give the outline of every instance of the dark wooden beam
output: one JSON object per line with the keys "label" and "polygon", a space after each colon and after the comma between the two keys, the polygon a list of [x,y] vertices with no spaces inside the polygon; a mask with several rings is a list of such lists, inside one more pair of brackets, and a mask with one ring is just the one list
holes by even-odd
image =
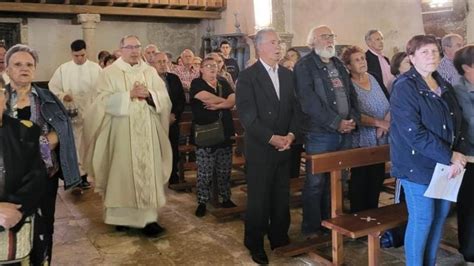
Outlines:
{"label": "dark wooden beam", "polygon": [[0,2],[0,12],[38,13],[63,14],[72,14],[91,13],[105,15],[133,16],[152,17],[184,18],[199,19],[220,19],[221,15],[219,11],[184,10],[179,10],[155,8],[141,8],[127,7],[105,6],[79,5],[47,4],[33,3]]}

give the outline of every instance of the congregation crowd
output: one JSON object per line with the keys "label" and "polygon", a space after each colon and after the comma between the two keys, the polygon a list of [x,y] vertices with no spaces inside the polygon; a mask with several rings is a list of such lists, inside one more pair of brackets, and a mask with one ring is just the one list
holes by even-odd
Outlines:
{"label": "congregation crowd", "polygon": [[[56,196],[60,178],[65,189],[82,190],[92,187],[103,197],[104,221],[120,232],[139,227],[146,237],[158,237],[166,231],[158,222],[158,209],[166,203],[165,186],[182,182],[179,166],[180,124],[184,110],[192,112],[192,142],[195,146],[196,176],[196,216],[204,217],[211,197],[212,180],[216,180],[221,208],[237,207],[231,198],[231,178],[234,137],[234,110],[244,130],[245,175],[247,186],[244,244],[257,264],[269,264],[263,243],[266,234],[272,250],[289,244],[290,208],[290,178],[299,176],[302,152],[313,154],[390,144],[391,176],[396,178],[396,202],[405,201],[409,213],[407,226],[401,230],[407,265],[434,265],[445,221],[451,208],[451,201],[424,197],[437,163],[448,165],[450,178],[456,178],[466,168],[457,201],[459,249],[467,262],[474,262],[474,153],[474,45],[465,45],[462,35],[449,34],[439,39],[430,35],[417,35],[406,41],[406,51],[396,53],[390,60],[384,56],[384,38],[380,30],[369,30],[365,36],[368,49],[350,45],[336,56],[336,34],[327,26],[312,27],[306,39],[310,52],[302,56],[297,48],[283,50],[278,33],[271,28],[259,30],[254,37],[256,56],[243,70],[233,57],[232,44],[224,39],[218,49],[200,58],[186,48],[174,62],[171,53],[160,51],[154,43],[143,47],[138,37],[128,34],[119,41],[119,50],[99,52],[98,63],[88,60],[86,43],[82,40],[71,42],[71,60],[59,66],[49,81],[47,90],[33,83],[39,60],[37,52],[29,46],[18,44],[8,49],[0,47],[0,181],[0,232],[19,232],[27,222],[33,223],[33,247],[28,259],[31,265],[51,264]],[[321,225],[321,221],[330,218],[330,187],[328,174],[312,174],[307,168],[302,195],[302,214],[301,233],[307,240],[329,234]],[[377,208],[386,173],[385,164],[352,168],[342,180],[347,181],[351,213]]]}

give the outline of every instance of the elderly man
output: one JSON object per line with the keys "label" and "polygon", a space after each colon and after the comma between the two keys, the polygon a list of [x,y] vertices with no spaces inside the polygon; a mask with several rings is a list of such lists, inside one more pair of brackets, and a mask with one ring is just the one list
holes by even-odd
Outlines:
{"label": "elderly man", "polygon": [[158,47],[154,44],[150,44],[146,46],[144,50],[144,56],[145,60],[149,65],[153,66],[156,53],[160,52],[159,51]]}
{"label": "elderly man", "polygon": [[5,71],[6,66],[5,64],[5,60],[6,48],[3,43],[0,43],[0,74],[2,77],[6,85],[7,84],[8,84],[10,80],[8,76]]}
{"label": "elderly man", "polygon": [[437,70],[440,75],[447,81],[452,84],[456,83],[461,76],[458,73],[454,66],[453,61],[456,51],[460,49],[464,45],[464,41],[463,37],[457,34],[448,34],[443,37],[441,41],[442,48],[443,50],[444,56],[441,60]]}
{"label": "elderly man", "polygon": [[384,42],[384,38],[382,34],[379,30],[369,30],[365,36],[365,40],[368,47],[369,48],[366,53],[366,58],[367,62],[368,72],[374,76],[382,88],[383,91],[387,98],[389,98],[389,93],[391,84],[394,78],[390,71],[390,62],[388,58],[383,55]]}
{"label": "elderly man", "polygon": [[76,40],[70,44],[72,60],[63,64],[57,68],[48,84],[49,88],[64,104],[66,108],[70,110],[77,108],[78,112],[77,117],[73,117],[73,127],[76,149],[78,155],[79,167],[82,180],[80,187],[84,189],[90,188],[90,184],[87,179],[87,173],[83,170],[81,159],[83,151],[82,141],[83,121],[84,112],[89,106],[96,93],[94,85],[99,75],[101,68],[98,64],[87,59],[86,50],[86,43],[82,40]]}
{"label": "elderly man", "polygon": [[296,108],[296,100],[294,92],[294,79],[290,70],[277,66],[282,54],[279,35],[272,29],[262,29],[255,35],[255,45],[260,57],[255,64],[241,72],[236,91],[236,102],[240,120],[245,129],[246,169],[246,176],[248,187],[248,196],[245,226],[245,235],[244,244],[250,251],[253,261],[259,264],[268,264],[268,259],[264,250],[264,235],[267,234],[272,249],[289,244],[288,230],[290,224],[289,201],[289,185],[291,158],[291,145],[294,141],[297,133]]}
{"label": "elderly man", "polygon": [[170,119],[169,137],[173,153],[173,165],[171,175],[169,180],[169,184],[175,184],[179,182],[178,170],[179,154],[178,148],[179,146],[179,124],[182,112],[184,111],[185,103],[185,97],[183,87],[178,76],[169,72],[168,68],[169,60],[167,54],[163,52],[159,52],[155,55],[153,68],[154,67],[157,71],[159,75],[163,80],[165,82],[172,105]]}
{"label": "elderly man", "polygon": [[97,86],[98,93],[94,103],[86,117],[84,135],[84,140],[87,144],[85,164],[89,173],[93,174],[96,178],[96,191],[103,195],[105,208],[104,215],[106,224],[116,225],[117,230],[126,230],[130,227],[141,228],[145,236],[156,237],[165,231],[157,222],[158,216],[157,209],[165,204],[164,184],[168,181],[171,172],[172,152],[168,137],[171,103],[164,82],[158,75],[156,70],[141,60],[141,45],[139,39],[135,36],[124,36],[119,43],[122,56],[111,65],[103,70],[98,79]]}
{"label": "elderly man", "polygon": [[179,77],[186,92],[189,92],[190,86],[192,80],[198,77],[200,72],[198,71],[200,70],[195,70],[193,66],[193,62],[195,57],[193,52],[189,49],[185,49],[181,54],[180,57],[182,61],[183,64],[175,67],[171,71]]}
{"label": "elderly man", "polygon": [[220,50],[222,54],[224,57],[224,63],[226,67],[227,73],[228,71],[231,75],[234,82],[235,83],[238,77],[240,70],[237,62],[233,57],[232,59],[231,54],[232,48],[229,42],[224,40],[220,44]]}
{"label": "elderly man", "polygon": [[[344,65],[335,55],[335,35],[329,27],[323,25],[311,29],[306,42],[312,51],[297,62],[294,69],[296,84],[296,93],[301,105],[303,120],[302,129],[305,136],[305,148],[307,154],[315,154],[351,148],[351,133],[356,127],[360,120],[360,114],[357,107],[357,100],[354,88]],[[302,234],[309,238],[314,237],[322,233],[321,228],[321,220],[329,218],[330,194],[329,185],[329,177],[325,174],[312,175],[308,164],[306,178],[303,190],[303,211]]]}

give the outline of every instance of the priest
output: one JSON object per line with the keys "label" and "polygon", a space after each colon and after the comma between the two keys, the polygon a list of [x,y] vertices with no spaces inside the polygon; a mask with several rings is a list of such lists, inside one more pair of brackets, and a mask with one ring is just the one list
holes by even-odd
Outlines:
{"label": "priest", "polygon": [[121,57],[108,67],[103,70],[99,77],[97,84],[98,95],[85,115],[84,140],[86,147],[84,160],[88,173],[93,174],[96,179],[95,191],[102,194],[105,206],[104,215],[106,224],[115,225],[118,231],[127,230],[131,227],[140,228],[145,235],[151,237],[157,237],[165,231],[158,223],[158,209],[165,204],[164,186],[168,181],[171,172],[172,160],[172,153],[168,135],[168,131],[170,120],[171,102],[164,82],[158,75],[155,69],[143,61],[141,55],[141,44],[137,36],[124,36],[120,42]]}

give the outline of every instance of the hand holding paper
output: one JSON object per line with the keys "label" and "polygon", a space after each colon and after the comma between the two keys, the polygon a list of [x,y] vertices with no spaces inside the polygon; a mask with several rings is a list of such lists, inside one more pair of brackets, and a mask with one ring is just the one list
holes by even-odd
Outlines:
{"label": "hand holding paper", "polygon": [[452,202],[457,202],[457,197],[463,178],[465,171],[458,163],[448,166],[443,164],[437,163],[430,183],[427,190],[425,191],[424,196],[432,198],[448,200]]}

